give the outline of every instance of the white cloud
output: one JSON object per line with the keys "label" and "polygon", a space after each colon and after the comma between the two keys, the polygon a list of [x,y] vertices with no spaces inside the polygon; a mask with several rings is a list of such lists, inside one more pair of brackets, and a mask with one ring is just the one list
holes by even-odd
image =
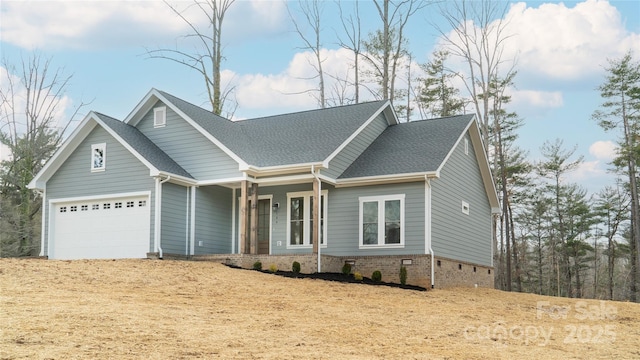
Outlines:
{"label": "white cloud", "polygon": [[557,91],[552,91],[520,90],[512,90],[510,94],[512,98],[512,104],[515,106],[528,106],[548,108],[557,108],[563,106],[563,97],[561,92]]}
{"label": "white cloud", "polygon": [[[2,1],[0,29],[2,40],[28,50],[37,49],[98,49],[133,46],[152,46],[172,43],[179,37],[189,32],[188,26],[161,1],[57,1]],[[232,5],[225,19],[223,29],[229,37],[225,37],[224,41],[234,41],[239,36],[267,36],[274,31],[280,31],[283,25],[283,17],[286,12],[281,2],[264,2],[255,0],[237,2]],[[185,11],[185,17],[197,24],[206,26],[206,19],[198,8],[190,2],[178,1],[172,3],[180,11]]]}
{"label": "white cloud", "polygon": [[[296,110],[317,107],[319,97],[317,71],[314,67],[315,61],[315,55],[310,51],[295,53],[286,69],[277,74],[254,74],[236,75],[235,94],[241,108],[248,109],[262,109],[278,107]],[[336,50],[322,49],[321,54],[325,85],[325,96],[331,104],[340,103],[340,98],[353,99],[353,87],[349,86],[343,94],[340,87],[339,80],[347,79],[349,83],[353,82],[354,71],[350,67],[353,62],[353,53],[348,50],[341,48]],[[365,92],[364,87],[361,91],[363,99],[373,99],[370,93]]]}
{"label": "white cloud", "polygon": [[614,142],[610,141],[595,141],[589,148],[589,153],[599,160],[603,160],[610,161],[614,159],[617,155],[618,147]]}
{"label": "white cloud", "polygon": [[569,8],[563,3],[552,4],[545,3],[536,8],[527,7],[525,3],[513,4],[505,18],[509,24],[506,33],[515,34],[504,51],[507,56],[518,56],[518,68],[527,72],[531,72],[554,78],[572,80],[591,73],[600,73],[602,64],[606,63],[606,57],[614,57],[625,52],[633,46],[638,47],[640,35],[627,32],[618,10],[607,1],[597,0],[588,0]]}

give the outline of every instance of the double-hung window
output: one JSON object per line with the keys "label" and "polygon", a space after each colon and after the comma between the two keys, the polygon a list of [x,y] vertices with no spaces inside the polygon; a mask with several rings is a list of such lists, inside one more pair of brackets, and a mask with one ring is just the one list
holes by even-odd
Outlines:
{"label": "double-hung window", "polygon": [[[313,224],[312,210],[314,206],[313,199],[313,192],[297,192],[287,194],[287,247],[291,248],[306,247],[311,247],[313,244],[313,238],[312,234]],[[325,190],[321,192],[320,211],[320,221],[319,228],[320,244],[326,246],[326,240],[327,228],[326,224],[327,212],[327,204],[328,192]]]}
{"label": "double-hung window", "polygon": [[403,193],[398,195],[362,197],[359,198],[359,222],[360,226],[359,235],[359,244],[360,248],[388,247],[404,247],[404,203],[405,197]]}

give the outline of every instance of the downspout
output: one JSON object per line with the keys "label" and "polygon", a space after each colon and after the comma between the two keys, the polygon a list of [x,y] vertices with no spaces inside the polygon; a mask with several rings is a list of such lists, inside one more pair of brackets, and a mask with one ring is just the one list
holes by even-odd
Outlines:
{"label": "downspout", "polygon": [[432,247],[431,234],[431,187],[430,180],[426,174],[425,177],[425,237],[428,249],[431,256],[431,276],[430,274],[431,282],[431,287],[433,290],[435,283],[435,270],[434,272],[435,265],[434,252]]}
{"label": "downspout", "polygon": [[161,212],[162,190],[162,184],[170,180],[171,177],[169,176],[165,179],[161,181],[159,176],[155,178],[156,182],[155,187],[155,224],[154,228],[155,234],[154,233],[155,241],[155,249],[158,254],[159,258],[163,258],[163,251],[161,245]]}
{"label": "downspout", "polygon": [[190,189],[191,193],[191,197],[190,222],[190,255],[195,255],[196,232],[195,228],[196,224],[196,197],[197,187],[193,185]]}
{"label": "downspout", "polygon": [[321,181],[319,177],[315,171],[314,165],[311,165],[311,172],[314,178],[314,181],[318,181],[318,200],[315,205],[316,209],[315,209],[318,216],[318,223],[317,225],[319,230],[318,233],[318,239],[315,240],[318,241],[317,248],[318,248],[317,255],[317,272],[320,273],[321,271],[321,252],[320,231],[322,231],[321,226],[321,220],[320,222],[321,216],[320,212],[321,210],[321,203],[322,199],[321,196],[322,192],[321,187]]}
{"label": "downspout", "polygon": [[[42,203],[41,207],[42,211],[41,212],[42,216],[41,227],[41,247],[39,256],[41,257],[45,256],[45,231],[46,229],[45,224],[45,220],[49,219],[50,213],[50,209],[45,207],[46,203],[46,187],[42,191],[36,190],[36,192],[42,196]],[[47,214],[46,219],[45,218],[45,209],[47,209]]]}
{"label": "downspout", "polygon": [[190,229],[190,208],[191,210],[190,201],[191,197],[190,194],[191,190],[189,187],[185,187],[186,191],[186,197],[185,220],[185,256],[189,257],[190,253],[189,251],[190,247],[190,235],[189,233]]}

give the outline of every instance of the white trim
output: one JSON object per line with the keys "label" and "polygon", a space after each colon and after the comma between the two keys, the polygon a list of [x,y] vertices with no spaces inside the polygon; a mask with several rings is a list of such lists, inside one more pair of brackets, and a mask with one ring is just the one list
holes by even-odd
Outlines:
{"label": "white trim", "polygon": [[[46,238],[45,235],[47,227],[45,226],[44,215],[44,211],[46,204],[47,206],[46,199],[46,186],[42,191],[42,206],[41,204],[43,211],[42,210],[43,218],[41,222],[41,247],[39,256],[45,256],[45,242]],[[50,212],[49,215],[50,217]]]}
{"label": "white trim", "polygon": [[45,184],[70,155],[75,151],[82,142],[90,133],[94,129],[96,125],[100,126],[111,135],[114,139],[124,147],[149,169],[151,174],[158,174],[159,170],[149,162],[136,151],[115,132],[100,119],[99,115],[94,112],[90,112],[83,120],[69,137],[47,162],[43,168],[39,171],[28,185],[29,189],[40,189],[44,188]]}
{"label": "white trim", "polygon": [[[90,168],[91,172],[104,172],[106,169],[106,160],[107,156],[106,151],[106,143],[102,142],[104,143],[91,144],[90,164]],[[96,166],[94,157],[96,150],[101,150],[102,152],[101,166],[97,167]]]}
{"label": "white trim", "polygon": [[190,255],[195,255],[196,233],[195,234],[196,220],[196,196],[197,186],[190,186],[191,196],[191,203],[190,234],[190,243],[191,241]]}
{"label": "white trim", "polygon": [[[396,194],[392,195],[369,196],[359,197],[359,249],[370,249],[393,248],[404,248],[405,244],[405,194]],[[385,208],[384,203],[387,201],[400,201],[400,244],[385,244]],[[363,204],[367,202],[378,202],[378,244],[363,244]]]}
{"label": "white trim", "polygon": [[432,216],[431,212],[432,202],[432,196],[430,179],[425,177],[425,255],[433,252],[432,248],[431,229],[431,224]]}
{"label": "white trim", "polygon": [[[390,101],[386,101],[378,110],[366,121],[354,132],[335,150],[322,162],[323,167],[328,168],[330,163],[337,155],[343,151],[346,146],[347,146],[365,129],[388,107],[390,107]],[[389,123],[388,118],[386,123]]]}
{"label": "white trim", "polygon": [[433,178],[439,178],[439,172],[422,172],[420,173],[394,174],[373,176],[353,178],[341,179],[336,180],[335,187],[347,187],[371,185],[384,184],[399,183],[406,182],[423,181],[425,176]]}
{"label": "white trim", "polygon": [[[313,244],[311,243],[312,233],[311,235],[312,230],[310,224],[312,217],[311,213],[310,200],[313,196],[313,190],[309,191],[291,192],[287,193],[286,222],[286,249],[313,249]],[[302,197],[304,206],[303,213],[303,224],[304,228],[303,237],[303,244],[291,245],[291,198],[295,198],[297,197]],[[322,190],[321,194],[324,200],[324,209],[322,218],[322,222],[324,225],[322,228],[322,237],[323,243],[320,244],[321,247],[326,248],[328,243],[327,233],[328,225],[328,190]]]}
{"label": "white trim", "polygon": [[158,106],[160,107],[156,107],[153,109],[154,119],[154,128],[166,127],[167,114],[166,111],[166,106]]}

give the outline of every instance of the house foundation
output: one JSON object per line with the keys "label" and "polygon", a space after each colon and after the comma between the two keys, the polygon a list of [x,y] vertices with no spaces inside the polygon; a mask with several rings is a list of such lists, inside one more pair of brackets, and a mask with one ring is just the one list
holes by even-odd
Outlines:
{"label": "house foundation", "polygon": [[[400,283],[400,269],[404,266],[407,270],[407,284],[431,288],[431,255],[360,256],[341,256],[321,255],[321,271],[340,273],[345,262],[352,266],[351,273],[359,272],[363,277],[371,277],[374,271],[380,271],[382,275],[382,281]],[[199,255],[189,257],[177,255],[165,254],[164,259],[180,259],[198,261],[211,261],[239,267],[250,270],[257,261],[262,262],[262,269],[267,270],[274,264],[278,270],[291,271],[293,262],[299,262],[302,273],[317,273],[317,255],[312,254],[296,255],[225,254]],[[434,272],[434,288],[467,287],[493,287],[494,281],[494,272],[493,267],[485,266],[443,258],[435,257]]]}

